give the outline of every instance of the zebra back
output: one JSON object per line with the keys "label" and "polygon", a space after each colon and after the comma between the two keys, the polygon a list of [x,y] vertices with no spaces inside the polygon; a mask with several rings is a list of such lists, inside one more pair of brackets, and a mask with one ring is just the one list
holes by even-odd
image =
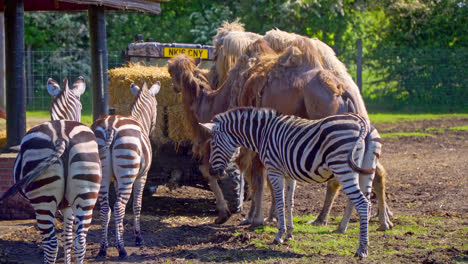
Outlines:
{"label": "zebra back", "polygon": [[74,83],[71,89],[69,87],[67,78],[64,79],[64,86],[63,91],[57,82],[53,79],[49,77],[47,84],[47,89],[49,93],[54,97],[51,103],[50,108],[50,114],[52,120],[71,120],[80,122],[81,116],[82,105],[80,101],[80,97],[84,92],[86,88],[86,85],[83,77],[81,75]]}
{"label": "zebra back", "polygon": [[131,107],[130,116],[138,122],[146,135],[149,135],[154,127],[156,122],[157,112],[156,108],[157,106],[157,102],[154,96],[160,91],[160,82],[158,81],[152,85],[149,90],[147,87],[146,81],[141,89],[136,85],[132,83],[130,88],[132,92],[136,97]]}

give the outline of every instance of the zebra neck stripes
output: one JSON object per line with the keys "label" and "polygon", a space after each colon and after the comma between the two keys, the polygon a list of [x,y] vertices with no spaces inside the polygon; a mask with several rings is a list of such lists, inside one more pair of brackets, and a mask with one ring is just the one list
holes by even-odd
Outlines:
{"label": "zebra neck stripes", "polygon": [[80,101],[80,96],[84,93],[85,89],[85,83],[84,78],[80,76],[73,85],[72,89],[69,88],[67,78],[64,79],[64,89],[62,90],[56,81],[51,78],[50,77],[47,84],[47,88],[49,92],[54,98],[51,103],[50,108],[50,114],[52,120],[71,120],[80,122],[81,116],[82,105]]}

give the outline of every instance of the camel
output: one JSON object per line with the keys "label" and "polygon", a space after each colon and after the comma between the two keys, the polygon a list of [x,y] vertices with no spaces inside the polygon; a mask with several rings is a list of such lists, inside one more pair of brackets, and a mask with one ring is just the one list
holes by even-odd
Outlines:
{"label": "camel", "polygon": [[[193,131],[193,151],[203,157],[200,169],[204,177],[208,179],[209,183],[217,198],[217,208],[220,214],[214,223],[226,222],[228,215],[222,194],[216,191],[220,188],[215,186],[216,180],[208,171],[209,165],[208,161],[209,153],[209,135],[197,125],[201,122],[209,122],[216,114],[221,113],[229,109],[231,105],[227,98],[237,98],[234,93],[243,94],[247,92],[235,88],[246,86],[248,91],[253,91],[257,81],[264,75],[250,73],[246,75],[242,69],[264,69],[267,73],[274,64],[283,69],[288,69],[289,81],[279,84],[286,87],[282,89],[265,87],[262,91],[262,98],[270,98],[275,100],[266,101],[260,105],[273,108],[286,113],[290,113],[309,118],[316,118],[336,113],[348,112],[348,100],[346,100],[346,93],[342,86],[330,71],[321,69],[319,61],[311,54],[302,52],[297,48],[293,47],[280,56],[270,50],[266,51],[267,43],[263,40],[257,40],[245,56],[241,57],[231,71],[225,83],[218,89],[214,91],[210,88],[208,79],[197,67],[194,60],[183,54],[171,59],[168,64],[168,68],[173,81],[175,91],[182,93],[184,108],[188,119]],[[267,53],[265,63],[260,64],[256,63],[257,67],[249,66],[249,56],[254,59],[256,55]],[[263,219],[260,205],[252,206],[261,213],[248,213],[255,216],[254,225],[263,224]],[[247,165],[253,171],[263,171],[261,161]],[[281,99],[286,97],[291,104],[284,104]],[[246,169],[245,163],[239,162],[241,170]],[[254,202],[261,202],[261,198],[253,198]],[[260,178],[261,187],[263,189],[263,177]],[[293,109],[289,106],[294,105],[298,107]],[[236,104],[244,104],[245,102],[240,101]],[[263,192],[255,192],[261,195]]]}

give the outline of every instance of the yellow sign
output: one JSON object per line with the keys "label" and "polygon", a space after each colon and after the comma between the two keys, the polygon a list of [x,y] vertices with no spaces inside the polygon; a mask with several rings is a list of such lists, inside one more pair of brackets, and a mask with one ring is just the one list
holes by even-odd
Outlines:
{"label": "yellow sign", "polygon": [[179,54],[184,53],[194,58],[197,58],[208,59],[208,49],[185,48],[184,48],[164,47],[164,57],[174,57],[178,55]]}

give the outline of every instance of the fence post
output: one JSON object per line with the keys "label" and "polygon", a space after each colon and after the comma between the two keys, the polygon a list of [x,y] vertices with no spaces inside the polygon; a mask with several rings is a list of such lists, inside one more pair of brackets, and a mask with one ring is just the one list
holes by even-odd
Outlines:
{"label": "fence post", "polygon": [[357,67],[356,72],[356,76],[357,86],[358,86],[361,93],[362,95],[362,40],[361,38],[357,40],[356,47],[357,45],[356,64]]}
{"label": "fence post", "polygon": [[33,65],[32,60],[32,47],[30,44],[27,46],[26,55],[26,65],[27,69],[26,80],[26,87],[27,91],[26,95],[27,99],[27,103],[30,104],[34,102],[34,85],[33,80],[34,80],[33,76],[33,72],[32,65]]}

